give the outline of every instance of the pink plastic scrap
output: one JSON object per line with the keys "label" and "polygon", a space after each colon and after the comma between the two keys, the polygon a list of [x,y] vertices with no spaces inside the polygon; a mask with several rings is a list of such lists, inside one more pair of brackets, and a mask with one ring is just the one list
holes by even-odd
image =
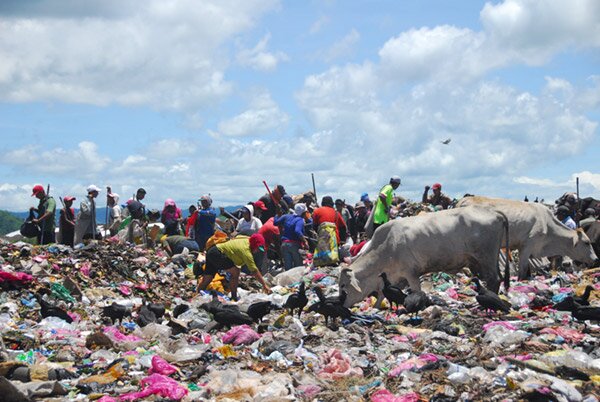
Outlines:
{"label": "pink plastic scrap", "polygon": [[131,295],[131,291],[130,287],[124,284],[123,284],[119,286],[119,290],[123,295],[127,296]]}
{"label": "pink plastic scrap", "polygon": [[328,379],[336,379],[354,376],[363,376],[362,368],[353,368],[351,365],[351,358],[337,349],[332,349],[323,354],[319,357],[321,368],[317,371],[317,375],[321,378]]}
{"label": "pink plastic scrap", "polygon": [[391,377],[395,377],[401,374],[402,372],[414,369],[419,369],[427,364],[435,362],[439,360],[439,359],[436,355],[427,353],[428,354],[423,354],[418,357],[412,358],[405,361],[400,364],[392,370],[387,374]]}
{"label": "pink plastic scrap", "polygon": [[117,328],[113,326],[109,326],[109,327],[104,328],[103,332],[109,336],[112,340],[120,342],[135,342],[142,341],[143,339],[137,336],[133,335],[126,335],[120,332]]}
{"label": "pink plastic scrap", "polygon": [[308,398],[314,398],[320,391],[321,393],[321,389],[322,388],[317,385],[311,384],[307,384],[309,385],[299,385],[296,389],[301,393],[303,397]]}
{"label": "pink plastic scrap", "polygon": [[81,264],[80,268],[80,272],[84,275],[88,277],[89,277],[91,269],[91,263],[89,262],[85,262]]}
{"label": "pink plastic scrap", "polygon": [[483,330],[486,331],[493,327],[500,326],[510,330],[517,330],[517,328],[509,322],[505,321],[494,321],[483,325]]}
{"label": "pink plastic scrap", "polygon": [[372,402],[418,402],[420,398],[418,394],[414,392],[402,395],[403,396],[396,396],[386,389],[382,389],[372,394],[371,399]]}
{"label": "pink plastic scrap", "polygon": [[564,327],[551,327],[545,328],[540,331],[541,334],[552,334],[564,338],[565,340],[577,343],[584,339],[585,335],[573,329]]}
{"label": "pink plastic scrap", "polygon": [[152,366],[149,370],[150,374],[156,373],[168,376],[176,372],[177,368],[166,361],[158,355],[154,355],[151,362]]}
{"label": "pink plastic scrap", "polygon": [[537,288],[530,285],[517,285],[510,288],[511,291],[528,294],[531,293],[537,293],[540,289]]}
{"label": "pink plastic scrap", "polygon": [[240,325],[242,326],[237,326],[229,330],[222,338],[222,342],[226,344],[232,344],[236,346],[247,344],[250,344],[261,338],[260,335],[247,325]]}
{"label": "pink plastic scrap", "polygon": [[451,298],[455,300],[458,300],[458,296],[459,298],[457,291],[453,288],[449,288],[446,290],[446,294]]}
{"label": "pink plastic scrap", "polygon": [[0,283],[5,282],[29,282],[33,281],[33,276],[30,275],[22,272],[16,272],[12,273],[10,272],[0,271]]}
{"label": "pink plastic scrap", "polygon": [[119,401],[133,401],[147,397],[151,395],[157,395],[160,397],[175,400],[180,400],[188,394],[188,390],[176,381],[170,378],[160,374],[153,374],[139,381],[143,391],[140,391],[122,395],[119,397]]}
{"label": "pink plastic scrap", "polygon": [[110,396],[106,395],[97,400],[97,402],[118,402],[117,399],[114,398]]}
{"label": "pink plastic scrap", "polygon": [[317,282],[326,277],[327,275],[323,273],[315,273],[313,276],[313,281],[316,282]]}

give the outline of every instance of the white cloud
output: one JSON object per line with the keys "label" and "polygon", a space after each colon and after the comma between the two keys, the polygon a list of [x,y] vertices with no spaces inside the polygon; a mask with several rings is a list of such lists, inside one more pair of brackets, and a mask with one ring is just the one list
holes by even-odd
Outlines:
{"label": "white cloud", "polygon": [[539,0],[506,0],[498,4],[486,3],[481,13],[481,21],[492,43],[501,49],[519,59],[531,64],[539,64],[544,62],[555,53],[570,45],[581,47],[600,47],[600,3],[595,0],[554,0],[550,2]]}
{"label": "white cloud", "polygon": [[238,52],[237,59],[238,63],[244,66],[247,66],[256,70],[265,71],[271,71],[275,70],[280,62],[289,60],[289,58],[284,52],[268,52],[266,49],[271,36],[269,33],[260,40],[254,48],[250,49],[244,49]]}
{"label": "white cloud", "polygon": [[41,173],[49,175],[72,175],[75,177],[85,178],[103,171],[107,167],[110,162],[110,158],[100,155],[96,144],[88,141],[83,141],[78,144],[76,149],[71,150],[60,148],[45,150],[40,146],[34,145],[26,146],[22,148],[6,152],[0,158],[0,163],[11,166],[11,167],[20,171],[29,171],[37,174]]}
{"label": "white cloud", "polygon": [[222,135],[228,137],[234,137],[257,136],[271,132],[280,130],[288,124],[289,116],[280,109],[267,92],[260,92],[252,98],[249,109],[230,119],[223,121],[218,124],[218,133],[215,135]]}
{"label": "white cloud", "polygon": [[[277,0],[251,0],[242,2],[218,1],[199,2],[188,0],[173,2],[151,0],[142,4],[127,2],[121,7],[106,7],[96,2],[88,6],[75,6],[76,12],[68,12],[65,1],[59,3],[57,12],[51,12],[50,2],[44,1],[36,8],[15,3],[5,15],[0,17],[0,60],[0,100],[13,102],[54,101],[103,105],[115,103],[123,105],[149,105],[159,109],[173,109],[191,113],[199,107],[213,105],[232,91],[232,84],[225,79],[228,58],[223,46],[231,39],[253,27],[258,19],[277,6]],[[28,10],[31,14],[21,16],[20,9]],[[106,11],[113,8],[119,11],[112,15]],[[84,13],[87,18],[76,18]],[[49,12],[53,18],[45,17]]]}
{"label": "white cloud", "polygon": [[595,191],[596,192],[600,191],[600,173],[593,173],[589,171],[581,171],[583,172],[574,173],[571,178],[571,182],[575,184],[575,178],[579,176],[580,185],[588,185],[592,186]]}

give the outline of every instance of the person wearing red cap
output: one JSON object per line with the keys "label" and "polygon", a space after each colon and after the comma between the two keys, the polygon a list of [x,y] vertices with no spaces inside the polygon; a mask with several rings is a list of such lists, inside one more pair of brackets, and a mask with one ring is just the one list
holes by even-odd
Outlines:
{"label": "person wearing red cap", "polygon": [[74,245],[75,217],[74,210],[72,207],[73,201],[77,199],[72,196],[65,196],[63,199],[63,207],[60,211],[59,224],[59,235],[60,239],[59,243],[73,247]]}
{"label": "person wearing red cap", "polygon": [[246,266],[252,276],[256,278],[262,286],[266,293],[270,293],[270,288],[266,283],[258,267],[261,263],[264,255],[265,238],[261,235],[256,233],[249,237],[241,236],[215,245],[208,250],[206,254],[205,270],[201,273],[202,278],[198,285],[198,290],[205,290],[212,281],[217,272],[226,271],[230,273],[231,277],[229,284],[232,299],[237,300],[237,291],[241,267]]}
{"label": "person wearing red cap", "polygon": [[254,216],[259,219],[263,224],[262,217],[262,213],[267,210],[267,208],[264,202],[259,200],[253,203],[254,211]]}
{"label": "person wearing red cap", "polygon": [[[422,199],[422,203],[429,204],[434,207],[438,207],[442,209],[447,209],[452,202],[450,198],[441,192],[442,185],[439,183],[435,183],[432,187],[426,186],[423,195]],[[430,188],[433,190],[433,194],[428,197],[428,192]]]}
{"label": "person wearing red cap", "polygon": [[51,196],[47,195],[42,185],[34,185],[31,196],[38,198],[39,203],[37,208],[31,206],[30,211],[37,212],[38,217],[33,219],[33,222],[38,224],[41,229],[40,233],[37,238],[38,244],[47,244],[55,242],[55,220],[56,202]]}

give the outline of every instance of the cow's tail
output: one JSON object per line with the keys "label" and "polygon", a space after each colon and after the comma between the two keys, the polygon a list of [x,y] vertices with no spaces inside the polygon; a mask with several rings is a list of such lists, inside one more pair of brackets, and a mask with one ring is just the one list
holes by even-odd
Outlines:
{"label": "cow's tail", "polygon": [[510,284],[510,259],[509,254],[510,256],[509,241],[509,222],[507,216],[503,212],[497,211],[503,218],[504,222],[503,223],[505,231],[505,241],[506,257],[504,277],[504,284],[505,292],[509,293],[508,292]]}

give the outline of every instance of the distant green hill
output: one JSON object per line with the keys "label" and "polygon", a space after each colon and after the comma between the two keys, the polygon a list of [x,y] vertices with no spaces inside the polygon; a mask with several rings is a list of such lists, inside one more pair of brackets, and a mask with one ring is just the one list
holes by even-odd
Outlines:
{"label": "distant green hill", "polygon": [[0,235],[4,235],[11,232],[18,230],[22,224],[22,220],[15,216],[11,213],[6,211],[0,210]]}

